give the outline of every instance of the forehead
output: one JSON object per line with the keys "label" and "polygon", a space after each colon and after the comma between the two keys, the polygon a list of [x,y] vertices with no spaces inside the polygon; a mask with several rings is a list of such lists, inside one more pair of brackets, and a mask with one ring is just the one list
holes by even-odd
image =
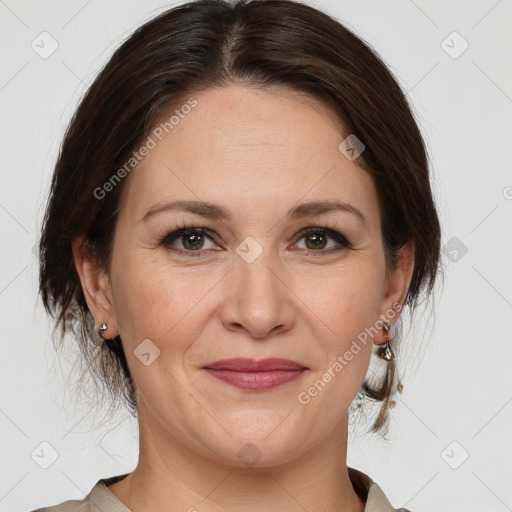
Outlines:
{"label": "forehead", "polygon": [[[150,133],[155,145],[130,174],[125,185],[122,203],[131,216],[140,218],[155,203],[177,199],[188,199],[221,202],[245,208],[267,205],[290,207],[304,197],[308,200],[338,199],[356,204],[358,208],[369,210],[376,201],[376,192],[372,179],[356,162],[348,160],[338,148],[347,135],[337,115],[323,102],[311,96],[281,88],[263,89],[237,85],[207,89],[191,97],[197,102],[193,108],[180,109],[179,105],[163,119],[162,124]],[[173,125],[168,121],[174,113]]]}

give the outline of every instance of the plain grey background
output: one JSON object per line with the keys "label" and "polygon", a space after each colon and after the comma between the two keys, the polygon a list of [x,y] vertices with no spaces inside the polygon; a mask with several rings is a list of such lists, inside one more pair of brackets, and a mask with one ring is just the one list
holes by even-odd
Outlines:
{"label": "plain grey background", "polygon": [[[376,49],[406,89],[429,148],[433,171],[434,189],[442,223],[446,282],[438,299],[434,323],[424,314],[415,326],[416,335],[408,339],[405,388],[393,412],[388,443],[360,433],[371,423],[359,425],[349,437],[348,465],[365,471],[381,485],[395,507],[404,506],[416,512],[439,511],[512,510],[512,443],[510,432],[512,413],[512,347],[510,329],[512,314],[512,199],[511,144],[512,95],[511,36],[512,2],[508,0],[453,1],[399,0],[321,0],[308,2],[333,14]],[[0,374],[0,511],[21,512],[71,499],[82,499],[98,479],[131,471],[138,460],[137,425],[123,412],[101,424],[95,410],[77,403],[70,385],[77,372],[72,349],[66,357],[55,355],[50,340],[51,325],[37,299],[38,262],[35,252],[48,187],[63,132],[81,96],[111,54],[136,27],[177,2],[118,0],[19,1],[0,0],[0,92],[2,161],[0,167],[0,227],[1,231],[0,300],[1,343]],[[57,459],[45,470],[33,454],[54,449]]]}

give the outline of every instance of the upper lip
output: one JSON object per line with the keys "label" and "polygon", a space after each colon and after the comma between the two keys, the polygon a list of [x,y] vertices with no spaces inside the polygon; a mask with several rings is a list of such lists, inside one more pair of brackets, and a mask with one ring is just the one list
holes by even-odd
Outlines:
{"label": "upper lip", "polygon": [[292,360],[280,358],[270,358],[258,360],[247,358],[232,358],[217,361],[204,366],[205,369],[230,370],[244,372],[257,372],[277,370],[289,370],[307,369],[306,367]]}

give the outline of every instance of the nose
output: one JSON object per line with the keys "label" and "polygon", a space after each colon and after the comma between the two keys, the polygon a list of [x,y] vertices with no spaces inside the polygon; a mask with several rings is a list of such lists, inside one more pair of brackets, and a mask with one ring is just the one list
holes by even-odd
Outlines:
{"label": "nose", "polygon": [[240,331],[253,338],[262,339],[291,329],[295,321],[295,309],[293,305],[293,293],[286,281],[284,269],[278,264],[272,263],[262,255],[255,261],[249,264],[241,258],[235,260],[234,266],[225,283],[225,297],[222,309],[221,319],[224,327],[230,331]]}

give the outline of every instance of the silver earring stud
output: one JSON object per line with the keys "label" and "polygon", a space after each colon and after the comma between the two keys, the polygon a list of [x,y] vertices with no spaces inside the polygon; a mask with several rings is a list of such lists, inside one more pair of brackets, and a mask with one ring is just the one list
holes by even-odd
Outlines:
{"label": "silver earring stud", "polygon": [[106,330],[107,330],[107,326],[106,323],[102,323],[98,330],[99,335],[103,338],[105,337],[103,335]]}

